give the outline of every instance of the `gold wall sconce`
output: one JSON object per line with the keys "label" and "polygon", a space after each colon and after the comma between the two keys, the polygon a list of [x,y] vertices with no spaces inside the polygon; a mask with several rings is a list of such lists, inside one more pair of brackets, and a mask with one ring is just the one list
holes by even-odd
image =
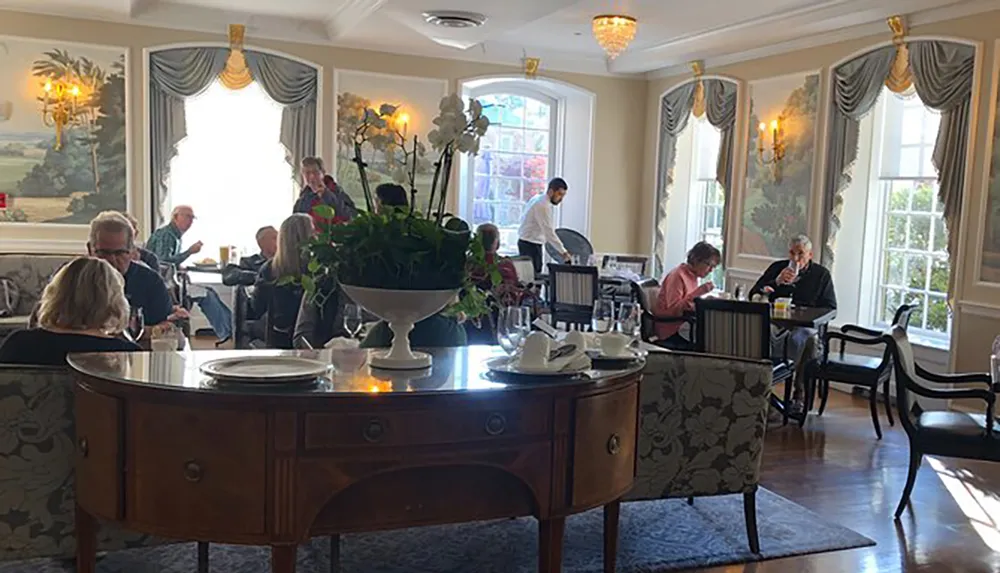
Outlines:
{"label": "gold wall sconce", "polygon": [[42,119],[45,126],[55,128],[56,135],[55,150],[60,150],[62,146],[62,134],[65,129],[87,125],[92,119],[93,109],[89,102],[89,95],[85,94],[83,88],[78,84],[60,79],[51,79],[46,79],[42,86],[43,96],[39,98],[42,102]]}
{"label": "gold wall sconce", "polygon": [[[761,122],[758,127],[758,139],[757,143],[758,159],[762,165],[769,166],[775,181],[780,182],[782,174],[781,165],[786,153],[786,147],[784,139],[784,117],[780,116],[769,123]],[[771,142],[768,150],[765,142],[769,132]]]}

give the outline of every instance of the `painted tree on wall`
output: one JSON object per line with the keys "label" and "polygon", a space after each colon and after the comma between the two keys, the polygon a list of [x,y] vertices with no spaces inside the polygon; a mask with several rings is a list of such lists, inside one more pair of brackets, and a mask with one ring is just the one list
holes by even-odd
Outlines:
{"label": "painted tree on wall", "polygon": [[756,128],[760,121],[754,109],[751,110],[750,160],[748,164],[747,202],[744,218],[745,236],[758,236],[766,252],[751,253],[781,257],[786,251],[789,237],[806,232],[808,201],[812,185],[812,175],[815,151],[815,119],[817,111],[819,84],[819,75],[806,76],[804,84],[790,93],[782,110],[786,148],[786,154],[782,163],[782,176],[780,182],[775,180],[769,166],[761,165],[756,156],[758,135]]}

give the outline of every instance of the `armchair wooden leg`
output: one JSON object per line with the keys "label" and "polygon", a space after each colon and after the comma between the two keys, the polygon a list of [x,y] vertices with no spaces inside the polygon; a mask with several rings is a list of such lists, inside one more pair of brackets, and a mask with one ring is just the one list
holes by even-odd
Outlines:
{"label": "armchair wooden leg", "polygon": [[824,413],[826,408],[829,395],[830,383],[828,379],[821,379],[817,381],[819,388],[821,399],[818,414],[820,416]]}
{"label": "armchair wooden leg", "polygon": [[884,405],[886,413],[890,426],[894,426],[894,420],[892,412],[891,402],[890,395],[890,385],[891,377],[886,378],[883,384],[883,395],[885,403]]}
{"label": "armchair wooden leg", "polygon": [[899,519],[909,500],[922,459],[922,453],[914,449],[911,442],[909,466],[907,478],[901,498],[894,515],[895,519]]}
{"label": "armchair wooden leg", "polygon": [[750,549],[753,554],[760,554],[759,540],[756,516],[756,490],[744,493],[744,510],[747,534]]}
{"label": "armchair wooden leg", "polygon": [[878,439],[881,440],[883,437],[878,417],[878,410],[877,406],[878,396],[878,389],[877,384],[870,388],[869,401],[870,410],[875,431]]}
{"label": "armchair wooden leg", "polygon": [[694,497],[688,497],[686,501],[689,506],[693,506],[694,502]]}
{"label": "armchair wooden leg", "polygon": [[792,377],[789,377],[785,382],[784,393],[782,405],[783,405],[782,412],[783,421],[782,425],[787,426],[789,418],[789,411],[791,404],[792,392],[792,388],[794,384]]}
{"label": "armchair wooden leg", "polygon": [[341,569],[340,566],[340,534],[336,534],[329,536],[330,552],[330,556],[329,573],[339,573]]}
{"label": "armchair wooden leg", "polygon": [[205,542],[197,542],[197,569],[198,573],[209,573],[209,543]]}
{"label": "armchair wooden leg", "polygon": [[616,569],[617,547],[619,535],[620,500],[616,500],[604,506],[603,510],[604,522],[603,534],[604,538],[604,573],[614,573]]}

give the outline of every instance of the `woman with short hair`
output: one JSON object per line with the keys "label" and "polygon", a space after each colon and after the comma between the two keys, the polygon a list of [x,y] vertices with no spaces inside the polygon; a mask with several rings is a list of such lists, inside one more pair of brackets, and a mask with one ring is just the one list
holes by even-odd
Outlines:
{"label": "woman with short hair", "polygon": [[118,336],[125,330],[129,317],[129,306],[124,294],[124,280],[121,274],[105,260],[88,257],[80,257],[63,266],[44,289],[38,308],[37,327],[13,332],[0,346],[0,363],[54,366],[65,366],[67,354],[78,352],[109,352],[142,350],[139,346]]}
{"label": "woman with short hair", "polygon": [[[673,269],[663,278],[657,298],[656,317],[682,317],[685,313],[694,311],[694,300],[712,291],[715,287],[710,280],[698,287],[698,281],[708,276],[721,261],[721,253],[717,248],[703,240],[695,244],[687,253],[686,261]],[[683,323],[656,323],[656,329],[658,342],[673,345],[685,346],[691,343],[678,334]]]}

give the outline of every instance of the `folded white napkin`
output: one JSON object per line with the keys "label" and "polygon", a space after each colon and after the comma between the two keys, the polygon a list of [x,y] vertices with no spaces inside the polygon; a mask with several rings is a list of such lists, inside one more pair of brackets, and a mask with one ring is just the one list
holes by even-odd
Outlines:
{"label": "folded white napkin", "polygon": [[359,348],[360,340],[338,337],[332,339],[325,344],[324,347],[330,349],[354,349]]}
{"label": "folded white napkin", "polygon": [[[576,348],[572,354],[555,359],[551,361],[546,360],[544,364],[528,366],[528,369],[555,372],[563,370],[579,370],[591,368],[591,360],[586,354],[586,349],[584,344],[579,344],[580,340],[579,333],[574,333],[569,340],[563,340],[562,344],[576,344]],[[550,348],[553,350],[559,347],[559,344],[553,343]],[[549,348],[545,348],[546,355],[547,357]]]}

